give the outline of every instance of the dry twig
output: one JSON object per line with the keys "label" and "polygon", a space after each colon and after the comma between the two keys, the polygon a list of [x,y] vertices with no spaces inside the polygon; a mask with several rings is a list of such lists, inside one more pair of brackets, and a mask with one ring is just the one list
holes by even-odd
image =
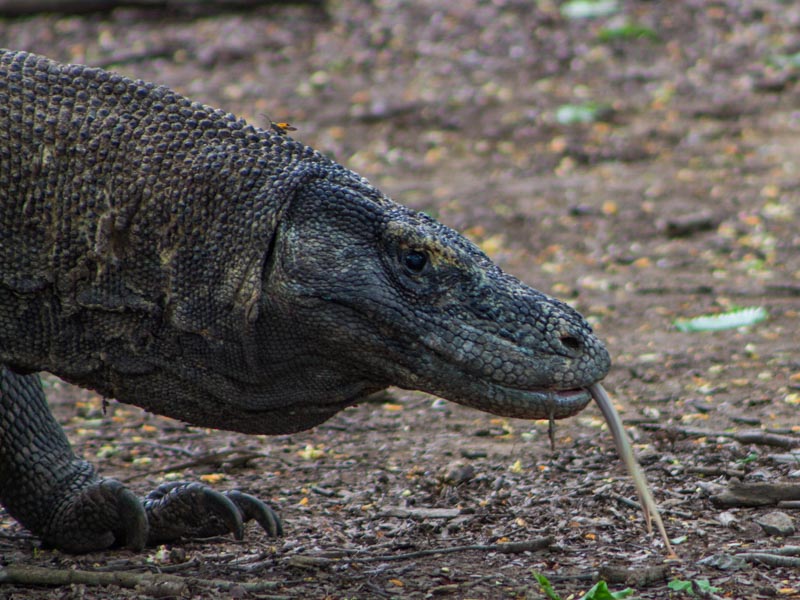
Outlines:
{"label": "dry twig", "polygon": [[750,507],[775,505],[781,502],[800,500],[800,485],[796,484],[776,483],[748,483],[734,482],[724,491],[711,497],[712,502],[717,506],[726,507]]}
{"label": "dry twig", "polygon": [[[55,586],[65,586],[73,584],[80,584],[92,586],[104,586],[113,585],[125,588],[147,590],[148,595],[182,595],[191,587],[209,588],[222,592],[230,591],[234,588],[241,588],[248,592],[259,593],[276,589],[279,584],[269,581],[239,582],[217,579],[206,579],[157,573],[136,573],[119,571],[111,572],[102,572],[67,569],[56,569],[28,566],[10,566],[0,568],[0,585],[6,583],[22,585]],[[288,600],[289,596],[265,596],[258,596],[270,600]]]}
{"label": "dry twig", "polygon": [[752,552],[754,553],[742,553],[735,555],[751,563],[756,563],[771,567],[780,568],[795,568],[800,567],[800,557],[794,556],[788,556],[777,554]]}
{"label": "dry twig", "polygon": [[664,431],[673,436],[683,436],[689,438],[703,437],[716,438],[729,438],[743,444],[750,444],[763,445],[784,448],[792,448],[800,446],[800,438],[793,436],[776,434],[757,430],[749,430],[738,432],[719,432],[693,427],[684,427],[671,424],[649,423],[642,423],[638,425],[643,429]]}
{"label": "dry twig", "polygon": [[377,562],[413,559],[423,557],[469,551],[496,552],[512,554],[545,549],[551,546],[554,542],[554,538],[550,536],[517,542],[509,542],[493,544],[480,544],[456,546],[441,548],[435,548],[394,555],[380,555],[364,557],[355,557],[347,560],[355,562]]}
{"label": "dry twig", "polygon": [[611,565],[604,565],[599,570],[600,578],[611,584],[619,583],[633,586],[638,588],[645,587],[661,583],[669,576],[671,568],[670,565],[659,565],[651,567],[645,567],[630,569],[624,567]]}
{"label": "dry twig", "polygon": [[327,556],[298,554],[288,558],[287,563],[293,567],[310,569],[325,568],[344,562],[367,563],[409,560],[426,557],[470,551],[489,552],[497,552],[507,554],[513,554],[537,551],[549,548],[554,542],[554,538],[549,536],[529,540],[491,544],[479,544],[434,548],[398,554],[383,554],[367,556],[346,556],[332,558]]}

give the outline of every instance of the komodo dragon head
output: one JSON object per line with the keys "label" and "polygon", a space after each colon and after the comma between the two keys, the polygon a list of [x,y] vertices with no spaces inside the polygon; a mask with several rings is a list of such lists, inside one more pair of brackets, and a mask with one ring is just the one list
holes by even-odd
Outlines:
{"label": "komodo dragon head", "polygon": [[[606,376],[610,365],[608,353],[585,320],[569,306],[531,288],[501,270],[469,240],[426,215],[397,204],[343,168],[326,177],[313,178],[301,185],[283,209],[264,270],[261,302],[251,345],[261,353],[254,370],[270,373],[283,382],[283,399],[266,410],[283,423],[281,429],[310,427],[369,394],[391,385],[423,391],[497,415],[526,418],[563,418],[579,412],[591,398],[585,388]],[[250,404],[251,416],[266,423],[265,407]]]}

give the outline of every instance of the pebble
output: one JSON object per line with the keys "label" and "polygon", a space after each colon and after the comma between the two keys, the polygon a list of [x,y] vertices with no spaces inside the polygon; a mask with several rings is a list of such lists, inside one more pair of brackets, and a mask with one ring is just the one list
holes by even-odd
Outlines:
{"label": "pebble", "polygon": [[764,531],[767,535],[774,536],[789,536],[794,534],[796,530],[794,523],[791,517],[784,512],[778,511],[775,511],[765,514],[754,520]]}
{"label": "pebble", "polygon": [[459,461],[448,464],[440,475],[440,479],[445,483],[452,485],[457,485],[465,483],[474,478],[475,474],[475,469],[472,465]]}
{"label": "pebble", "polygon": [[734,514],[728,511],[723,512],[718,514],[717,519],[723,527],[732,527],[736,525],[738,520]]}

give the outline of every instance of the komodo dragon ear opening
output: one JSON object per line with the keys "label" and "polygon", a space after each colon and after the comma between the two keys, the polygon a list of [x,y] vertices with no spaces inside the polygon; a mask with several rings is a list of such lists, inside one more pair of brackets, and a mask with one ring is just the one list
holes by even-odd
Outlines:
{"label": "komodo dragon ear opening", "polygon": [[[248,242],[242,251],[231,254],[222,264],[214,265],[205,278],[208,282],[206,290],[189,289],[178,295],[171,313],[172,322],[184,331],[199,333],[204,337],[215,339],[225,339],[231,330],[235,330],[243,324],[249,329],[258,321],[265,282],[269,279],[280,237],[280,224],[303,188],[313,181],[330,177],[323,164],[308,162],[297,163],[283,178],[270,183],[270,189],[263,191],[275,199],[276,210],[263,218],[250,215],[254,220],[248,233]],[[194,249],[186,247],[178,255],[176,269],[181,270],[191,270],[196,269],[190,259]],[[196,274],[187,275],[181,279],[191,281]]]}
{"label": "komodo dragon ear opening", "polygon": [[269,196],[277,207],[276,218],[277,224],[281,221],[287,210],[302,188],[317,179],[326,179],[330,177],[330,173],[323,164],[312,162],[299,162],[286,175],[272,182],[269,191]]}
{"label": "komodo dragon ear opening", "polygon": [[[262,283],[267,280],[274,266],[276,249],[279,245],[281,230],[280,224],[291,210],[293,206],[292,202],[296,199],[300,190],[315,180],[328,178],[330,174],[325,171],[324,166],[318,163],[301,162],[294,167],[285,178],[272,184],[269,194],[276,198],[277,209],[273,218],[271,229],[271,235],[262,260],[262,268],[261,279]],[[248,315],[248,323],[252,324],[258,317],[257,310],[252,315]]]}

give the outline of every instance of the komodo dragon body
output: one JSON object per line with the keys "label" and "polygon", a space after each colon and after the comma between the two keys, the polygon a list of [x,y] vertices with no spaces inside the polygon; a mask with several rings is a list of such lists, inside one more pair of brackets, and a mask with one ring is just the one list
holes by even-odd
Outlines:
{"label": "komodo dragon body", "polygon": [[62,64],[25,52],[0,51],[0,501],[11,515],[50,545],[74,552],[124,545],[135,548],[188,535],[210,535],[228,531],[241,535],[242,520],[256,518],[269,533],[280,534],[280,521],[263,502],[239,492],[218,493],[196,483],[164,484],[142,500],[116,481],[99,477],[91,465],[76,456],[47,406],[37,372],[46,371],[106,396],[196,425],[259,434],[282,434],[307,429],[388,385],[421,390],[495,414],[531,418],[562,418],[580,411],[591,398],[584,388],[607,375],[610,357],[582,317],[569,307],[504,274],[474,244],[429,217],[394,203],[365,179],[278,131],[259,130],[224,112],[191,102],[168,89],[96,69]]}

